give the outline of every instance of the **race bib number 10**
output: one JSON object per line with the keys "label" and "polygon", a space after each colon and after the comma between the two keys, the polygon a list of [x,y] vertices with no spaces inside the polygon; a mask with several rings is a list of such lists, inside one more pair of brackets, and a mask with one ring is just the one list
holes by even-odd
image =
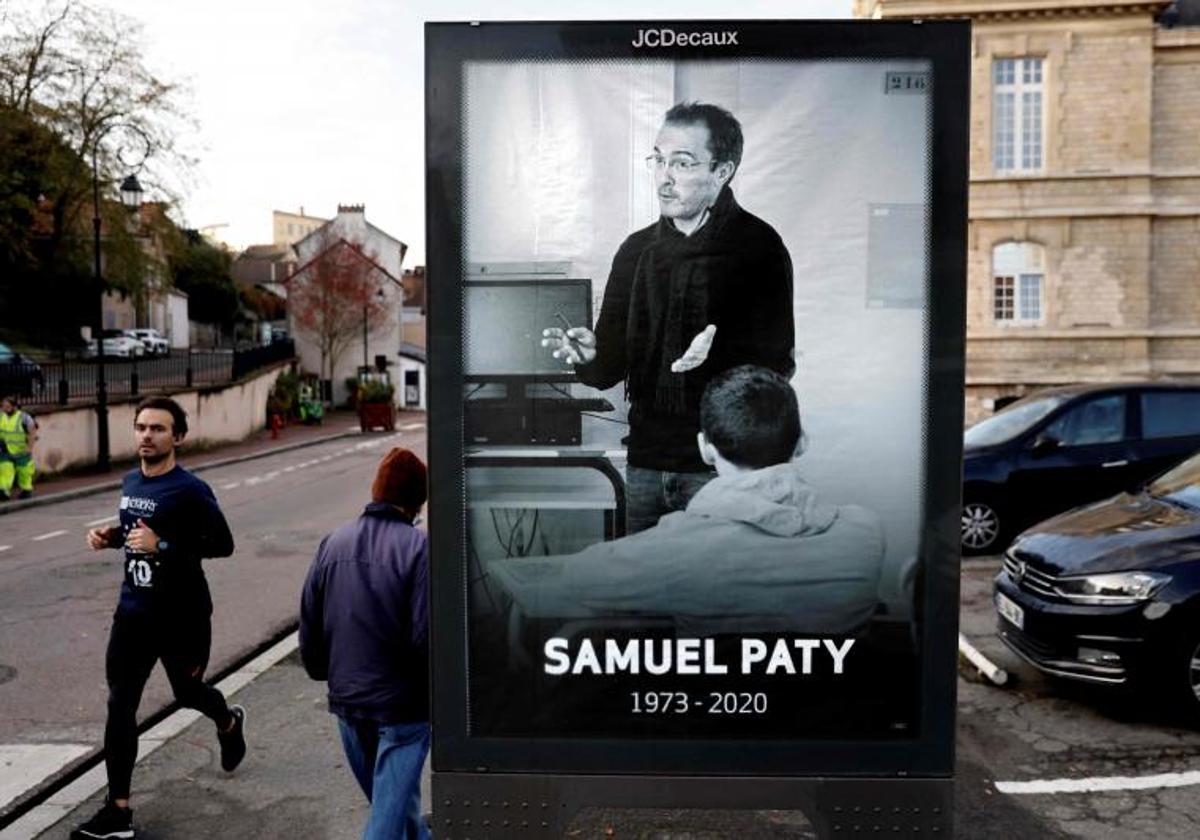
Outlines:
{"label": "race bib number 10", "polygon": [[127,559],[126,573],[129,580],[132,585],[139,588],[153,588],[154,567],[147,557],[134,556]]}

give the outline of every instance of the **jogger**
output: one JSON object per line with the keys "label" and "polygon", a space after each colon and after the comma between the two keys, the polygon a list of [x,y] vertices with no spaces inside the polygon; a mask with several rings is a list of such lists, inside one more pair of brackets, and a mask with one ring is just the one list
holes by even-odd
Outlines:
{"label": "jogger", "polygon": [[233,551],[233,538],[210,487],[177,464],[174,451],[187,433],[187,415],[175,401],[160,396],[143,401],[134,415],[140,466],[124,477],[117,526],[90,530],[86,538],[90,549],[123,548],[125,578],[111,628],[106,657],[108,704],[104,746],[109,789],[104,808],[72,833],[72,838],[131,838],[135,836],[129,802],[132,773],[137,753],[136,713],[146,683],[156,662],[162,661],[177,701],[208,716],[216,724],[223,770],[232,771],[245,756],[244,711],[240,706],[229,707],[222,693],[202,682],[211,646],[211,598],[200,559],[229,556]]}

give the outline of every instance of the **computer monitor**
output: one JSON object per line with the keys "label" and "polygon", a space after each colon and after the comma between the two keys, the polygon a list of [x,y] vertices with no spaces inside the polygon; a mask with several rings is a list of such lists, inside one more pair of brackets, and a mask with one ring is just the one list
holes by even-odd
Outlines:
{"label": "computer monitor", "polygon": [[465,283],[464,344],[464,379],[469,383],[506,382],[572,382],[576,379],[573,369],[564,361],[554,358],[549,349],[541,346],[542,332],[547,327],[563,327],[563,319],[572,326],[591,327],[591,281],[587,279],[524,279]]}

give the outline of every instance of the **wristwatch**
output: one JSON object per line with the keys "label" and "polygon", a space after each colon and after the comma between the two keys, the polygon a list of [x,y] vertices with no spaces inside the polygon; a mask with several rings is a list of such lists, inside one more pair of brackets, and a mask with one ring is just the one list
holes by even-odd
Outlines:
{"label": "wristwatch", "polygon": [[169,549],[170,545],[168,541],[160,538],[157,544],[157,551],[161,552]]}

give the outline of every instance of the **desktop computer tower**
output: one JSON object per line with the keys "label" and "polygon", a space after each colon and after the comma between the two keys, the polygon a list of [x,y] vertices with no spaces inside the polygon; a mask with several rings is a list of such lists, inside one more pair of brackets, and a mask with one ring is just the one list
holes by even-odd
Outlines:
{"label": "desktop computer tower", "polygon": [[508,400],[483,398],[466,400],[465,405],[465,445],[509,446],[514,445],[570,446],[581,444],[582,421],[579,407],[566,399],[530,399]]}

